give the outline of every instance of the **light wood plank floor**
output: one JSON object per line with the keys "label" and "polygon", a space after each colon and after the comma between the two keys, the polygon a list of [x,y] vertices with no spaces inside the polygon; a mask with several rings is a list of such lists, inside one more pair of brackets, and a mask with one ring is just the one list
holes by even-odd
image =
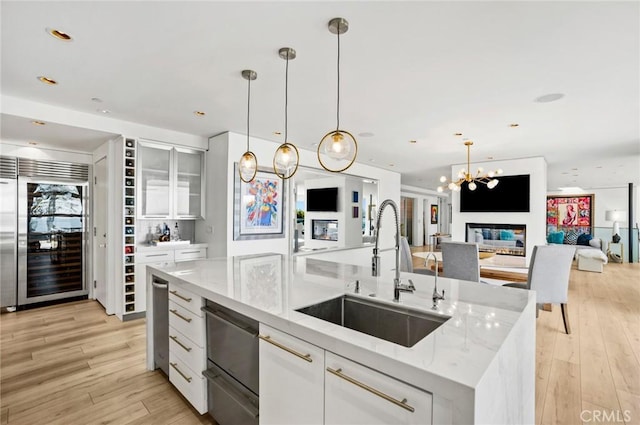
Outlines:
{"label": "light wood plank floor", "polygon": [[83,424],[216,424],[208,415],[200,416],[182,397],[159,371],[151,372],[146,370],[145,320],[141,319],[122,323],[114,316],[108,316],[96,301],[80,301],[71,303],[0,315],[0,424],[62,424],[66,425]]}
{"label": "light wood plank floor", "polygon": [[[199,424],[215,423],[207,416],[199,416],[159,372],[145,371],[145,320],[121,323],[117,318],[105,316],[103,309],[94,300],[74,303],[2,315],[0,319],[0,424]],[[588,424],[615,423],[640,424],[640,264],[608,264],[603,274],[572,270],[569,293],[569,312],[573,334],[565,335],[559,307],[551,312],[541,311],[537,321],[536,392],[536,424]],[[609,421],[594,420],[595,412],[607,412]],[[415,266],[420,268],[422,260],[416,258]]]}

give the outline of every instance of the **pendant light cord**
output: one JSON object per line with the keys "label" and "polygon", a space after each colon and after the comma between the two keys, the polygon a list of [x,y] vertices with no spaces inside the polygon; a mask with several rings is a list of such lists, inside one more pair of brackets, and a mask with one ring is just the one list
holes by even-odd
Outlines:
{"label": "pendant light cord", "polygon": [[251,91],[250,87],[251,83],[251,77],[249,77],[248,80],[248,92],[247,113],[247,151],[249,151],[249,144],[250,124],[250,95]]}
{"label": "pendant light cord", "polygon": [[340,121],[340,24],[338,24],[337,39],[337,114],[336,116],[337,120],[337,124],[336,131],[339,131]]}
{"label": "pendant light cord", "polygon": [[286,57],[286,61],[285,84],[285,123],[284,142],[287,143],[288,139],[288,133],[287,135],[288,129],[288,73],[289,57],[289,53],[287,50]]}

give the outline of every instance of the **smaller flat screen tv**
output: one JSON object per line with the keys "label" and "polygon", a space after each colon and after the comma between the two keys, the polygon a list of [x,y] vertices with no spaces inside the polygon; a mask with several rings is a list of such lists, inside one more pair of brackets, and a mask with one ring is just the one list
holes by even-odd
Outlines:
{"label": "smaller flat screen tv", "polygon": [[460,212],[530,212],[530,175],[514,175],[512,176],[502,176],[496,177],[499,181],[498,185],[491,190],[484,184],[478,182],[476,191],[470,191],[466,182],[462,184],[460,194]]}
{"label": "smaller flat screen tv", "polygon": [[307,189],[306,196],[306,210],[312,212],[338,212],[338,187],[331,187],[329,188],[323,188]]}

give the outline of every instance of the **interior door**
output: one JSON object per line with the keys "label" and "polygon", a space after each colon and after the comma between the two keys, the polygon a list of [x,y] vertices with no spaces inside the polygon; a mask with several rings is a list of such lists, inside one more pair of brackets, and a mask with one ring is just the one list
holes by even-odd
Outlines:
{"label": "interior door", "polygon": [[106,270],[107,246],[107,217],[106,212],[108,209],[107,166],[107,160],[105,156],[94,164],[94,227],[94,269],[94,298],[107,309]]}

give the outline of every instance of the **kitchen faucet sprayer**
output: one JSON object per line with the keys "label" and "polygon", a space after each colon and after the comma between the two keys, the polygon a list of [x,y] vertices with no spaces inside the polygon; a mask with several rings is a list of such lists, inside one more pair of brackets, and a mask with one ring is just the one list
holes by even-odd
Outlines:
{"label": "kitchen faucet sprayer", "polygon": [[377,217],[375,236],[375,246],[373,250],[372,265],[372,276],[380,276],[380,258],[378,254],[378,242],[382,216],[387,204],[391,206],[394,212],[395,223],[396,227],[395,242],[395,266],[394,289],[394,301],[399,302],[400,284],[400,269],[399,265],[400,263],[399,259],[400,241],[400,230],[397,204],[392,199],[388,199],[381,202]]}

